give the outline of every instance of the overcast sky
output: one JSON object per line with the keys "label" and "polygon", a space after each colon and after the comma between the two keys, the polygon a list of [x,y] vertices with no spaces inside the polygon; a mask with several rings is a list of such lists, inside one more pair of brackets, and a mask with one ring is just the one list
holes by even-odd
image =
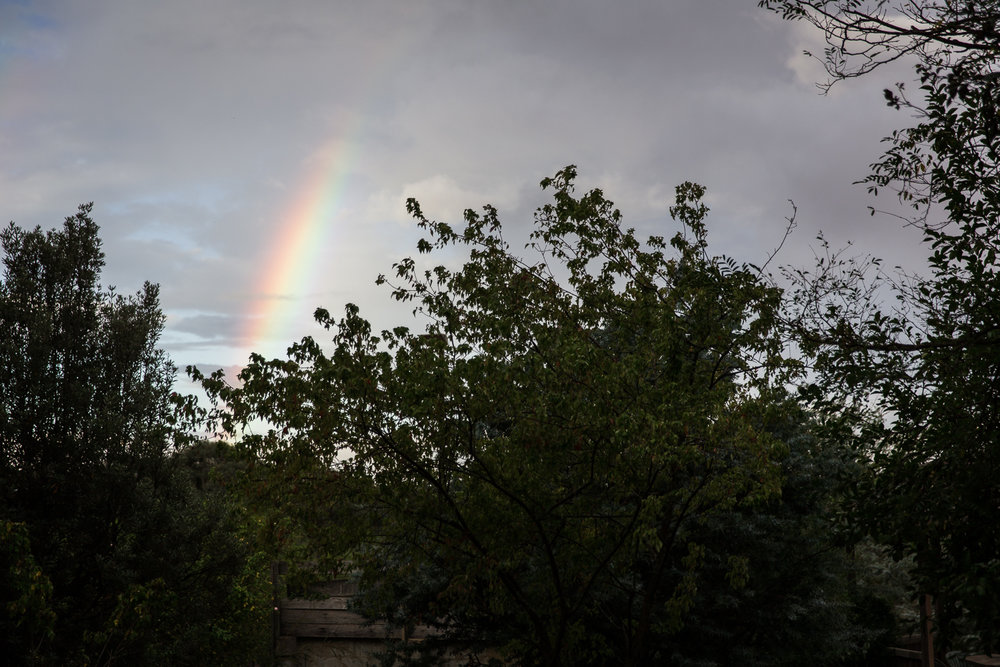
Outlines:
{"label": "overcast sky", "polygon": [[880,90],[894,82],[888,71],[838,87],[824,98],[813,85],[823,72],[801,52],[822,47],[805,27],[788,24],[756,7],[756,0],[444,0],[348,1],[320,0],[89,0],[85,2],[0,0],[0,217],[26,227],[55,227],[81,203],[93,201],[107,256],[104,282],[132,292],[146,280],[161,284],[167,327],[162,343],[177,364],[240,365],[252,350],[275,356],[301,335],[315,333],[310,314],[319,305],[337,313],[350,300],[381,329],[406,316],[373,281],[413,249],[418,234],[403,210],[406,197],[415,195],[431,218],[457,221],[463,209],[494,203],[515,237],[532,223],[532,210],[545,200],[537,182],[569,163],[579,165],[581,187],[600,186],[639,231],[670,236],[676,229],[667,213],[675,184],[691,179],[708,187],[710,237],[716,251],[758,263],[780,241],[792,198],[798,207],[798,227],[778,261],[806,265],[820,228],[836,246],[848,242],[895,263],[921,258],[917,237],[892,219],[868,216],[865,189],[853,184],[879,154],[879,139],[909,119],[884,105]]}

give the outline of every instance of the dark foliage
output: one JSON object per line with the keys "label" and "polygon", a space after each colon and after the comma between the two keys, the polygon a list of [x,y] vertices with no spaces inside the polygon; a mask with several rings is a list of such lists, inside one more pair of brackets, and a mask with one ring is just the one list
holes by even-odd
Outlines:
{"label": "dark foliage", "polygon": [[[8,606],[0,616],[5,659],[14,664],[201,664],[222,638],[205,636],[215,628],[232,633],[225,616],[232,614],[231,581],[242,572],[249,550],[235,543],[233,516],[222,495],[198,492],[183,461],[171,454],[187,440],[176,424],[171,386],[176,370],[156,346],[163,324],[156,285],[147,284],[132,297],[102,290],[99,281],[104,259],[90,205],[85,205],[57,231],[25,231],[12,224],[0,234],[5,259],[0,294],[0,515],[5,527],[6,590],[20,591],[25,607]],[[32,589],[28,577],[36,577],[41,588]]]}

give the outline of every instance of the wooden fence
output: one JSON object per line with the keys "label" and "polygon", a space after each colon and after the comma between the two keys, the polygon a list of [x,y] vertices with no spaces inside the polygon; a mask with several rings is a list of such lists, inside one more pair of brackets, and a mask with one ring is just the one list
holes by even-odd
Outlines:
{"label": "wooden fence", "polygon": [[283,564],[273,563],[272,568],[273,600],[272,628],[275,663],[281,667],[351,667],[375,662],[377,653],[384,648],[387,640],[394,639],[417,642],[433,634],[434,630],[426,626],[417,626],[408,633],[392,632],[386,623],[370,621],[349,609],[349,601],[358,591],[357,583],[345,580],[334,580],[313,588],[310,599],[285,597],[282,593],[281,577],[286,572]]}
{"label": "wooden fence", "polygon": [[[390,638],[417,642],[434,634],[434,630],[426,626],[417,626],[408,634],[393,634],[385,622],[372,622],[349,609],[349,601],[358,591],[357,583],[345,580],[334,580],[314,588],[314,599],[288,598],[283,595],[281,578],[285,571],[283,564],[272,563],[273,603],[272,627],[275,662],[280,667],[351,667],[374,662],[378,653]],[[900,646],[890,649],[884,667],[922,667],[919,636],[899,641]],[[981,655],[949,655],[947,662],[938,661],[936,667],[1000,667],[1000,657]],[[454,664],[466,664],[456,657]]]}

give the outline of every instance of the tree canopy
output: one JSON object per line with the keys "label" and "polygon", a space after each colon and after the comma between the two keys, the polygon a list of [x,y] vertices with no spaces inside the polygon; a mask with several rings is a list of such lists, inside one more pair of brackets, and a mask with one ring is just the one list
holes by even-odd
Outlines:
{"label": "tree canopy", "polygon": [[[756,268],[708,254],[702,187],[688,183],[679,187],[671,213],[682,228],[669,242],[656,235],[641,243],[600,190],[575,195],[573,166],[542,182],[554,200],[538,210],[526,258],[510,250],[495,208],[467,212],[461,229],[427,218],[414,199],[407,206],[427,236],[417,247],[423,254],[461,248],[466,258],[460,268],[422,268],[414,257],[396,263],[394,277],[380,277],[398,301],[412,303],[427,325],[419,333],[402,326],[376,334],[353,304],[338,321],[322,308],[315,316],[333,334],[330,351],[309,337],[292,346],[286,359],[253,358],[233,386],[220,373],[201,379],[215,401],[214,420],[262,459],[299,472],[276,492],[313,540],[314,555],[335,554],[325,567],[358,573],[363,583],[361,610],[399,625],[430,624],[451,642],[491,646],[527,664],[644,664],[678,657],[678,635],[692,611],[708,562],[732,590],[752,579],[748,553],[709,535],[712,520],[777,499],[788,449],[782,438],[790,412],[783,384],[796,369],[783,358],[778,316],[781,292],[765,283]],[[257,434],[241,430],[261,421],[269,426]],[[424,658],[435,643],[423,642]]]}

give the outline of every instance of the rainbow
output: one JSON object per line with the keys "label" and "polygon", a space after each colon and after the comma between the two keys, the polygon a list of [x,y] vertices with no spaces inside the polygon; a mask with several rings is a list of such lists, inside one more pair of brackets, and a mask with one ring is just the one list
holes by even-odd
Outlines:
{"label": "rainbow", "polygon": [[312,321],[312,313],[319,303],[311,303],[301,297],[320,279],[315,270],[328,247],[340,222],[339,216],[349,169],[356,148],[359,122],[353,121],[348,131],[341,132],[339,137],[314,153],[309,162],[314,164],[292,203],[280,218],[263,271],[252,295],[252,305],[245,331],[240,338],[247,350],[269,356],[281,352],[304,332],[305,324]]}
{"label": "rainbow", "polygon": [[322,279],[317,269],[325,253],[329,252],[336,232],[346,233],[347,228],[340,219],[346,187],[362,141],[367,119],[379,105],[381,88],[377,85],[400,57],[399,45],[387,45],[369,54],[364,66],[355,73],[355,80],[362,85],[353,98],[358,100],[338,125],[332,139],[319,147],[307,161],[307,175],[293,200],[279,220],[260,278],[254,289],[244,331],[240,338],[247,352],[258,352],[266,356],[283,355],[287,346],[305,334],[316,307],[325,305],[308,297],[316,295],[315,285]]}

